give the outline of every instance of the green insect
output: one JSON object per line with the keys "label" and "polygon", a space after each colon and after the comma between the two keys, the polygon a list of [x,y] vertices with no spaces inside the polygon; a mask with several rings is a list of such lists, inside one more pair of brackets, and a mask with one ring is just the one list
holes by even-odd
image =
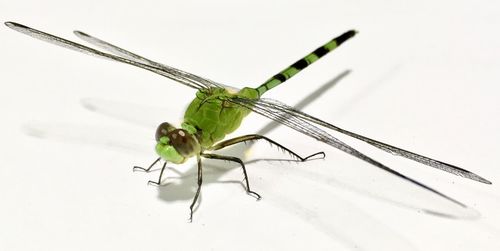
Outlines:
{"label": "green insect", "polygon": [[251,190],[245,166],[241,159],[230,156],[219,155],[211,152],[239,143],[258,140],[264,140],[289,153],[300,161],[305,161],[315,157],[326,157],[322,151],[306,157],[302,157],[284,146],[262,135],[252,134],[224,140],[226,135],[236,130],[240,125],[244,117],[253,111],[336,148],[386,171],[433,193],[464,207],[465,205],[421,183],[398,172],[369,157],[334,137],[316,126],[319,126],[334,130],[365,142],[389,153],[407,158],[444,171],[487,184],[491,182],[467,170],[378,141],[363,136],[341,128],[297,110],[276,100],[260,98],[264,93],[281,84],[305,68],[330,52],[355,35],[356,31],[350,30],[326,43],[271,78],[256,88],[247,87],[238,90],[172,67],[158,63],[79,31],[74,32],[77,36],[93,45],[109,52],[107,53],[16,23],[7,21],[5,25],[17,31],[47,42],[88,54],[132,65],[155,73],[171,79],[197,90],[196,96],[189,105],[184,116],[184,121],[179,128],[165,122],[158,126],[155,137],[157,142],[155,150],[159,156],[148,168],[134,167],[134,170],[148,171],[163,158],[164,162],[157,181],[148,181],[159,186],[167,162],[178,164],[184,163],[189,158],[196,157],[198,165],[198,188],[190,206],[190,220],[192,220],[194,206],[198,199],[202,183],[202,165],[201,158],[215,159],[236,162],[242,166],[247,193],[260,199],[260,195]]}

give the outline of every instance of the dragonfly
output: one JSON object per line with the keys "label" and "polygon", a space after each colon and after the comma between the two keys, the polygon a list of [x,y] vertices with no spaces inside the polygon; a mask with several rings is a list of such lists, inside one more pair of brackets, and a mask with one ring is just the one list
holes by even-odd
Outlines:
{"label": "dragonfly", "polygon": [[246,87],[240,89],[225,85],[146,58],[81,31],[73,31],[76,36],[101,50],[96,49],[13,22],[5,22],[6,27],[40,40],[90,55],[134,66],[160,75],[197,90],[195,97],[187,107],[182,124],[178,128],[167,122],[160,123],[155,134],[156,145],[155,150],[158,156],[153,163],[146,168],[134,166],[134,170],[149,171],[163,159],[163,164],[157,181],[149,181],[148,184],[161,185],[162,177],[167,163],[182,164],[192,157],[197,159],[197,189],[190,206],[190,222],[193,217],[193,209],[197,202],[203,181],[202,158],[228,161],[238,163],[243,171],[246,192],[258,200],[262,197],[251,189],[244,161],[236,157],[216,154],[215,151],[237,144],[260,140],[265,141],[288,153],[297,161],[306,161],[319,158],[325,158],[325,152],[319,152],[303,157],[281,144],[263,135],[251,134],[224,140],[225,136],[238,128],[246,116],[252,112],[259,114],[355,157],[417,186],[463,207],[466,205],[424,184],[397,171],[366,155],[326,132],[323,128],[333,130],[366,143],[393,155],[403,157],[440,170],[486,184],[493,184],[490,181],[472,172],[454,165],[415,153],[356,133],[342,128],[305,113],[277,100],[261,97],[268,91],[280,85],[354,36],[358,31],[349,30],[329,41],[270,78],[256,88]]}

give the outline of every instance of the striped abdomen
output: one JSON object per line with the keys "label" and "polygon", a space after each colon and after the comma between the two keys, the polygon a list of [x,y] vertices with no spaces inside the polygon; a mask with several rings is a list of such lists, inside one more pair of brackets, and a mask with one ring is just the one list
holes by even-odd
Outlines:
{"label": "striped abdomen", "polygon": [[357,31],[349,30],[343,34],[333,39],[327,43],[320,47],[315,50],[303,58],[299,60],[290,66],[274,76],[258,87],[256,89],[260,96],[269,90],[281,84],[314,62],[339,46],[344,42],[355,35]]}

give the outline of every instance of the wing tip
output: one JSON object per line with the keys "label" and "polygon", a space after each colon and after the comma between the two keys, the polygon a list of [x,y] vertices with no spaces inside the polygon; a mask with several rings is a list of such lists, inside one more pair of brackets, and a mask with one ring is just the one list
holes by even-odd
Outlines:
{"label": "wing tip", "polygon": [[485,184],[491,185],[494,184],[490,181],[481,177],[478,177],[481,179],[479,181]]}
{"label": "wing tip", "polygon": [[472,179],[472,180],[486,184],[490,185],[493,184],[492,182],[474,173],[470,172],[468,172],[467,175],[463,176],[466,178]]}
{"label": "wing tip", "polygon": [[[457,171],[458,169],[459,173],[454,173],[457,175],[482,183],[490,185],[492,184],[492,182],[482,177],[477,174],[467,170],[454,166]],[[452,171],[451,173],[453,173]]]}
{"label": "wing tip", "polygon": [[76,36],[81,38],[84,37],[89,37],[89,35],[81,31],[75,30],[73,32]]}
{"label": "wing tip", "polygon": [[17,31],[20,32],[21,32],[32,29],[29,27],[15,22],[7,21],[8,22],[4,22],[4,23],[7,27]]}
{"label": "wing tip", "polygon": [[3,23],[5,24],[5,25],[10,28],[13,29],[18,26],[23,26],[19,24],[14,22],[8,21],[7,21]]}

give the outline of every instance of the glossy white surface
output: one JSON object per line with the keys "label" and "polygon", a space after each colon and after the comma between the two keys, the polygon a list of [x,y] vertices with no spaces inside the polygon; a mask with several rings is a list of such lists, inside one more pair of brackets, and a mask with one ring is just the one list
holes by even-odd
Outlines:
{"label": "glossy white surface", "polygon": [[[500,92],[499,3],[495,1],[472,2],[468,1],[416,1],[409,3],[386,1],[272,1],[215,1],[199,3],[195,1],[121,2],[117,4],[87,1],[76,4],[65,1],[27,1],[23,3],[1,0],[2,21],[14,21],[76,41],[71,31],[78,29],[163,63],[236,87],[256,86],[318,46],[351,27],[359,31],[357,36],[286,83],[265,95],[293,105],[299,104],[305,112],[367,136],[377,139],[469,169],[492,181],[493,185],[480,184],[389,155],[345,137],[340,138],[386,164],[468,205],[470,209],[464,209],[399,180],[337,150],[309,139],[284,127],[275,128],[265,134],[304,155],[323,150],[328,155],[325,160],[300,163],[254,161],[289,157],[263,143],[256,144],[249,150],[239,146],[223,152],[246,158],[252,188],[264,198],[258,202],[246,195],[238,183],[242,178],[241,169],[232,164],[209,161],[206,166],[201,201],[192,223],[187,223],[189,208],[195,188],[195,162],[179,166],[169,165],[163,187],[146,186],[148,180],[157,178],[158,172],[147,174],[131,171],[133,165],[147,165],[156,158],[153,150],[155,125],[165,120],[178,124],[185,107],[194,96],[194,91],[151,73],[120,64],[94,58],[38,41],[4,27],[0,29],[1,81],[0,112],[3,116],[0,133],[0,250],[93,250],[97,249],[144,250],[305,250],[499,250],[500,222],[499,156],[500,148]],[[265,131],[270,121],[252,114],[234,136]],[[456,217],[452,219],[425,213],[425,208]],[[89,111],[81,104],[98,106],[100,112]],[[352,70],[336,81],[347,70]]]}

